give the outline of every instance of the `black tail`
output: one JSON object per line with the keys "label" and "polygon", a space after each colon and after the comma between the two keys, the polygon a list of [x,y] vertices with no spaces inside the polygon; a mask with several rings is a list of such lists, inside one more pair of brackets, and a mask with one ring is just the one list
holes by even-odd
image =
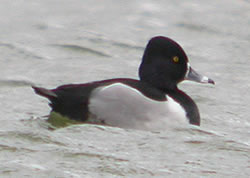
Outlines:
{"label": "black tail", "polygon": [[49,104],[52,109],[52,111],[59,113],[64,116],[66,116],[74,120],[84,121],[87,120],[88,116],[88,94],[90,93],[91,89],[85,87],[78,87],[67,85],[69,86],[62,86],[52,90],[33,86],[31,87],[34,89],[35,93],[39,95],[47,98],[50,102]]}
{"label": "black tail", "polygon": [[57,95],[51,90],[43,88],[32,86],[33,90],[34,88],[35,93],[41,96],[48,98],[50,100],[57,98]]}

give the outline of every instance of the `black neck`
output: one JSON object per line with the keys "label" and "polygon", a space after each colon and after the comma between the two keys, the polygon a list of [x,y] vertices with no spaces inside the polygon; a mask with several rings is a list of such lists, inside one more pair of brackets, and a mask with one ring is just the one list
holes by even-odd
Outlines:
{"label": "black neck", "polygon": [[174,90],[170,89],[168,89],[162,90],[175,100],[185,109],[187,117],[188,117],[190,124],[196,125],[200,125],[200,116],[198,108],[194,101],[190,98],[187,94],[180,90],[176,87]]}

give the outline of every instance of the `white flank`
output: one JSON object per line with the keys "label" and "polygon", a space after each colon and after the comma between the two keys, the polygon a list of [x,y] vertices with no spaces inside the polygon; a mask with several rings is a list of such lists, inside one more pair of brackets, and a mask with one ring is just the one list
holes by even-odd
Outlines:
{"label": "white flank", "polygon": [[148,130],[154,130],[165,129],[169,126],[175,125],[176,126],[180,124],[183,125],[183,123],[188,123],[184,109],[178,103],[174,101],[171,97],[167,96],[167,101],[159,101],[153,100],[145,96],[137,90],[131,87],[121,83],[116,83],[111,85],[95,89],[92,93],[90,99],[89,106],[89,110],[91,115],[95,116],[93,122],[100,120],[106,124],[111,126],[115,126],[125,128],[130,128]]}

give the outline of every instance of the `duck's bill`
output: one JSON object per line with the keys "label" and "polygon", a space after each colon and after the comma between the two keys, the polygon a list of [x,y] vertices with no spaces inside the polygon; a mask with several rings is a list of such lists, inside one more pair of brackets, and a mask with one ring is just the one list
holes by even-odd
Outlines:
{"label": "duck's bill", "polygon": [[206,83],[215,84],[215,82],[211,79],[198,73],[193,69],[189,66],[189,69],[185,77],[186,81],[187,80],[193,81],[201,83]]}

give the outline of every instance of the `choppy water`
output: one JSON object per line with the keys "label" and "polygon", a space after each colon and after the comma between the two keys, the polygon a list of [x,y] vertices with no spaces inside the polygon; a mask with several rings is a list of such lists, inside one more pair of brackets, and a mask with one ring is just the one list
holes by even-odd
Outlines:
{"label": "choppy water", "polygon": [[[59,0],[47,1],[11,1],[1,0],[0,13],[0,112],[0,177],[136,177],[250,177],[250,122],[249,117],[250,97],[249,92],[250,84],[250,53],[249,49],[250,43],[250,1],[242,1],[224,0],[218,1],[200,1],[192,0],[187,2],[166,0],[158,1],[82,1],[78,0],[70,1]],[[200,109],[202,120],[201,127],[180,128],[172,129],[161,132],[150,132],[89,125],[79,125],[52,131],[48,129],[43,116],[47,115],[49,111],[47,101],[35,95],[29,85],[34,84],[52,88],[62,84],[85,82],[95,80],[118,77],[137,77],[137,70],[143,50],[147,42],[151,37],[159,34],[171,37],[181,44],[189,56],[192,66],[201,73],[205,74],[216,81],[216,86],[201,85],[190,83],[183,83],[180,87],[190,95],[196,102]]]}

